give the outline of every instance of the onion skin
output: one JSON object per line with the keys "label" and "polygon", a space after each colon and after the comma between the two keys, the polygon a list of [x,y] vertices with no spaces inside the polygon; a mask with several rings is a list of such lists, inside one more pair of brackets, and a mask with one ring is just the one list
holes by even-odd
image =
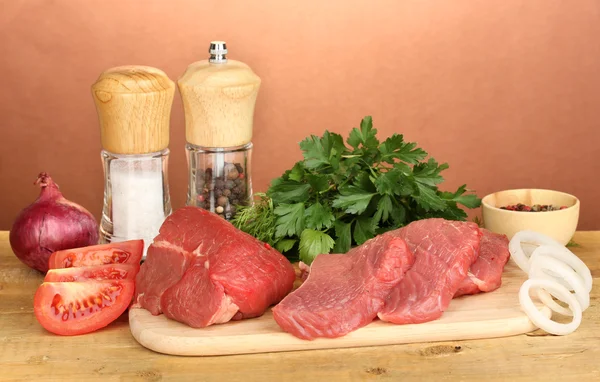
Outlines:
{"label": "onion skin", "polygon": [[88,246],[97,244],[99,236],[99,226],[92,214],[84,208],[64,198],[58,187],[46,173],[42,172],[35,183],[41,187],[41,192],[36,201],[21,211],[15,220],[10,231],[9,239],[11,247],[16,256],[26,265],[44,273],[48,271],[48,261],[51,254],[56,251],[61,250]]}

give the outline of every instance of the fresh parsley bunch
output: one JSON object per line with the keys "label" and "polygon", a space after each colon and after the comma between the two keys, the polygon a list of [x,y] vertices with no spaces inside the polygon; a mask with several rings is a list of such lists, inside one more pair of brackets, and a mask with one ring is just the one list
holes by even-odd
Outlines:
{"label": "fresh parsley bunch", "polygon": [[448,164],[438,164],[432,157],[425,161],[428,154],[414,143],[405,142],[402,135],[395,134],[380,143],[372,124],[372,118],[367,116],[362,121],[359,128],[353,128],[345,144],[341,135],[327,131],[320,137],[312,135],[300,143],[304,158],[278,178],[273,180],[266,194],[257,194],[258,200],[251,206],[241,207],[232,223],[244,231],[273,246],[293,261],[298,258],[309,265],[316,255],[329,252],[346,253],[353,244],[359,245],[378,234],[401,227],[415,220],[437,217],[453,220],[465,220],[467,215],[458,205],[473,208],[480,206],[481,201],[476,195],[467,193],[466,184],[454,192],[438,191],[438,185],[444,181],[440,173],[448,168]]}

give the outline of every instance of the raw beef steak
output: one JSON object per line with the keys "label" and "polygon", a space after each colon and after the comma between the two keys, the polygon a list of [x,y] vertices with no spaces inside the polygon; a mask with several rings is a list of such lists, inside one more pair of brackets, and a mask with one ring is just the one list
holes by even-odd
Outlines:
{"label": "raw beef steak", "polygon": [[458,222],[441,219],[426,219],[413,222],[398,230],[385,233],[403,238],[416,258],[415,263],[396,286],[392,290],[386,300],[385,305],[378,315],[381,320],[399,324],[420,323],[438,319],[446,309],[462,282],[466,278],[468,269],[477,259],[482,232],[475,223]]}
{"label": "raw beef steak", "polygon": [[176,211],[166,219],[153,243],[149,248],[146,259],[137,276],[135,305],[147,309],[154,315],[163,313],[168,317],[195,327],[203,327],[232,320],[260,316],[271,305],[281,300],[292,288],[296,276],[293,267],[280,253],[249,235],[239,230],[219,216],[197,207],[185,207]]}
{"label": "raw beef steak", "polygon": [[273,309],[273,315],[280,328],[302,339],[313,339],[319,337],[327,337],[332,338],[342,336],[373,321],[379,310],[383,307],[384,301],[389,292],[401,279],[404,274],[414,261],[414,257],[401,238],[383,235],[370,240],[345,254],[324,254],[317,256],[311,265],[307,280],[298,289],[287,296]]}
{"label": "raw beef steak", "polygon": [[489,292],[498,289],[501,285],[501,278],[504,267],[508,261],[510,255],[508,247],[509,241],[505,235],[493,233],[487,229],[482,229],[483,233],[480,244],[480,249],[478,258],[470,267],[467,278],[464,279],[454,297],[465,295],[476,294],[480,292]]}

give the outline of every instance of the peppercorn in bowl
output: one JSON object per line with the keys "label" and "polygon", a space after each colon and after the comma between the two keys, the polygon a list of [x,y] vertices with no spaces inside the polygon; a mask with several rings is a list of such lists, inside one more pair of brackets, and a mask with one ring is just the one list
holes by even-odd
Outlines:
{"label": "peppercorn in bowl", "polygon": [[569,242],[577,228],[580,208],[580,202],[575,196],[558,191],[539,189],[516,189],[496,192],[485,196],[482,200],[482,207],[483,221],[485,228],[497,233],[505,234],[510,240],[515,233],[522,230],[531,230],[547,235],[565,245]]}

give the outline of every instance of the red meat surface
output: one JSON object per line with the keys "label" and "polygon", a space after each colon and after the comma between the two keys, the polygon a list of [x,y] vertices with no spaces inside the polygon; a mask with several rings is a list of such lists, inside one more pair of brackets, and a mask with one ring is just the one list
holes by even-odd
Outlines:
{"label": "red meat surface", "polygon": [[269,306],[278,302],[291,291],[295,277],[294,269],[287,259],[277,251],[238,229],[217,215],[200,208],[185,207],[177,210],[166,219],[153,243],[149,248],[146,259],[136,278],[136,294],[134,306],[145,308],[155,315],[163,313],[168,317],[195,327],[205,327],[213,324],[227,322],[232,319],[250,318],[262,315]]}
{"label": "red meat surface", "polygon": [[388,235],[381,235],[344,254],[326,254],[318,255],[311,265],[307,279],[298,289],[290,294],[273,308],[273,316],[282,329],[300,338],[309,339],[320,337],[339,337],[368,324],[376,317],[378,311],[383,307],[385,299],[389,292],[402,278],[404,274],[414,261],[414,257],[402,239]]}
{"label": "red meat surface", "polygon": [[477,259],[470,267],[467,277],[464,279],[454,297],[458,297],[464,295],[476,294],[482,292],[490,292],[497,289],[501,286],[501,278],[504,267],[508,261],[510,255],[508,247],[509,241],[505,235],[493,233],[487,229],[482,229],[483,235],[481,239],[479,255]]}
{"label": "red meat surface", "polygon": [[441,219],[426,219],[413,222],[398,230],[392,231],[386,234],[395,235],[403,239],[414,254],[416,259],[413,266],[408,270],[402,279],[392,290],[386,300],[385,305],[378,315],[381,320],[399,324],[420,323],[434,320],[440,317],[449,305],[451,300],[467,276],[468,270],[478,257],[482,232],[475,223],[452,221]]}

